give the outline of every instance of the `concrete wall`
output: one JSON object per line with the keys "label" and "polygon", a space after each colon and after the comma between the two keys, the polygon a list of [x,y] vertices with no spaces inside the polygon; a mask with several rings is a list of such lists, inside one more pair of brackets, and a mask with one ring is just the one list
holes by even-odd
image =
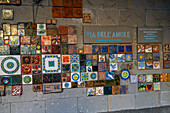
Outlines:
{"label": "concrete wall", "polygon": [[[129,80],[125,81],[121,79],[121,85],[126,84],[129,86],[129,94],[123,95],[99,96],[90,97],[86,97],[86,88],[68,89],[64,89],[63,93],[47,94],[42,94],[42,92],[32,92],[32,85],[27,85],[23,86],[23,92],[22,96],[11,96],[11,88],[10,86],[6,88],[6,97],[0,97],[0,113],[92,113],[114,111],[120,110],[135,109],[150,108],[170,105],[170,82],[161,82],[161,91],[151,92],[137,92],[137,84],[130,84]],[[92,13],[92,23],[88,24],[82,23],[82,19],[62,18],[57,18],[57,26],[62,25],[78,25],[78,46],[82,47],[83,45],[82,25],[93,25],[116,26],[130,26],[134,27],[133,40],[133,46],[135,47],[137,43],[136,42],[136,27],[141,26],[160,26],[164,28],[164,43],[170,43],[170,0],[83,0],[83,13]],[[38,23],[46,23],[46,19],[52,19],[52,0],[44,0],[37,6],[32,7],[32,0],[22,0],[22,6],[9,6],[1,5],[0,9],[14,9],[14,20],[4,20],[0,19],[0,23],[6,23],[15,24],[18,22],[33,22],[33,17],[36,17],[35,22]],[[160,70],[146,71],[145,72],[137,70],[136,63],[137,65],[136,48],[134,49],[134,69],[130,72],[133,74],[148,73],[170,73],[170,70],[164,70],[161,68]],[[162,53],[161,51],[161,63],[162,61]],[[38,11],[36,16],[36,10]],[[0,11],[0,17],[2,16]],[[0,28],[2,28],[1,24]]]}

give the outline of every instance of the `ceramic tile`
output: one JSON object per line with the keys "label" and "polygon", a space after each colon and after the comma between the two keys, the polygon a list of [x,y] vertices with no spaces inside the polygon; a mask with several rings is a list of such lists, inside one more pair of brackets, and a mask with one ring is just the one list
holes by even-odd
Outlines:
{"label": "ceramic tile", "polygon": [[82,18],[83,16],[82,12],[82,8],[73,8],[73,17],[76,18]]}
{"label": "ceramic tile", "polygon": [[138,82],[141,83],[147,82],[146,81],[146,75],[145,74],[142,74],[138,75]]}
{"label": "ceramic tile", "polygon": [[153,90],[155,91],[159,91],[160,89],[160,82],[156,82],[158,83],[153,83]]}
{"label": "ceramic tile", "polygon": [[95,89],[96,88],[87,88],[87,96],[95,96],[95,91],[96,93]]}
{"label": "ceramic tile", "polygon": [[138,86],[138,90],[139,92],[147,90],[146,89],[146,83],[139,83]]}
{"label": "ceramic tile", "polygon": [[153,82],[160,82],[160,74],[153,74]]}
{"label": "ceramic tile", "polygon": [[130,75],[130,80],[131,84],[134,83],[138,83],[138,75]]}
{"label": "ceramic tile", "polygon": [[41,92],[42,90],[42,84],[34,84],[33,87],[33,92]]}
{"label": "ceramic tile", "polygon": [[153,82],[153,75],[151,74],[146,74],[146,82]]}
{"label": "ceramic tile", "polygon": [[128,85],[121,85],[120,92],[120,94],[127,94],[128,92]]}
{"label": "ceramic tile", "polygon": [[168,74],[164,74],[166,73],[160,75],[162,76],[161,77],[160,76],[161,82],[163,82],[167,81],[168,77]]}
{"label": "ceramic tile", "polygon": [[89,14],[85,13],[87,14],[83,14],[83,23],[91,23],[92,21],[92,16],[93,15]]}
{"label": "ceramic tile", "polygon": [[105,86],[104,89],[104,95],[112,95],[112,86]]}
{"label": "ceramic tile", "polygon": [[12,91],[11,92],[12,96],[18,96],[22,95],[22,86],[20,85],[16,85],[18,86],[12,86]]}
{"label": "ceramic tile", "polygon": [[146,83],[146,91],[153,91],[153,83]]}
{"label": "ceramic tile", "polygon": [[115,95],[120,94],[120,85],[116,85],[118,86],[112,86],[112,94]]}
{"label": "ceramic tile", "polygon": [[33,80],[32,75],[22,75],[22,84],[26,85],[27,84],[32,84],[33,82]]}
{"label": "ceramic tile", "polygon": [[84,54],[92,54],[92,45],[84,45]]}
{"label": "ceramic tile", "polygon": [[63,17],[68,18],[72,18],[73,16],[73,8],[68,7],[70,8],[67,7],[63,7],[62,13],[63,15]]}
{"label": "ceramic tile", "polygon": [[96,87],[96,96],[100,95],[104,95],[104,87]]}

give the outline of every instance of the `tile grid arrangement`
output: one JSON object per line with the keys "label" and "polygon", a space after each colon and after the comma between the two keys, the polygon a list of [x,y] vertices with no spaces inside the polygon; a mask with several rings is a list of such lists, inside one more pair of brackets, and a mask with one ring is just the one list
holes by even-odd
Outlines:
{"label": "tile grid arrangement", "polygon": [[[120,85],[120,79],[125,79],[120,74],[116,74],[116,71],[118,71],[118,64],[122,62],[130,62],[127,66],[127,70],[132,69],[133,67],[133,53],[132,55],[133,47],[131,44],[105,45],[84,45],[84,47],[78,49],[77,44],[77,26],[59,26],[58,29],[48,29],[46,24],[17,23],[17,25],[3,24],[3,30],[0,30],[0,61],[1,65],[0,72],[1,75],[0,80],[1,80],[0,93],[1,96],[5,95],[5,86],[12,86],[12,95],[17,96],[22,94],[22,85],[28,85],[33,84],[33,91],[41,91],[46,94],[47,93],[52,93],[61,92],[66,88],[74,88],[87,87],[87,96],[101,95],[128,94],[128,85]],[[139,75],[132,75],[130,76],[131,83],[138,83],[138,91],[151,91],[160,90],[160,82],[166,81],[170,81],[170,74],[160,74],[146,75],[143,74]],[[146,61],[146,64],[149,61],[158,62],[154,64],[150,64],[155,66],[146,65],[146,68],[147,69],[160,69],[160,64],[159,45],[137,45],[138,49],[138,60]],[[51,24],[53,23],[48,18],[47,23]],[[129,77],[127,75],[127,80]]]}
{"label": "tile grid arrangement", "polygon": [[0,0],[0,6],[1,4],[4,5],[2,4],[15,5],[21,5],[21,0]]}
{"label": "tile grid arrangement", "polygon": [[163,53],[164,51],[163,56],[163,61],[164,59],[163,64],[163,68],[166,69],[170,69],[170,44],[164,44],[163,47]]}

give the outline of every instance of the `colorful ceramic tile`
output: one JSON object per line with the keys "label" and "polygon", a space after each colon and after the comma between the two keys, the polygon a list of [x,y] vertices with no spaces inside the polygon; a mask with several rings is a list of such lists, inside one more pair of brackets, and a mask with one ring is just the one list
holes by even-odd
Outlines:
{"label": "colorful ceramic tile", "polygon": [[0,81],[1,85],[6,86],[10,86],[11,84],[11,80],[12,82],[11,77],[12,76],[2,76],[1,78],[0,76],[1,82]]}
{"label": "colorful ceramic tile", "polygon": [[139,53],[138,56],[138,61],[145,61],[145,54],[143,53]]}
{"label": "colorful ceramic tile", "polygon": [[52,92],[55,93],[62,92],[62,86],[61,85],[63,84],[59,83],[52,83]]}
{"label": "colorful ceramic tile", "polygon": [[152,53],[145,53],[145,60],[148,61],[152,61],[153,59]]}
{"label": "colorful ceramic tile", "polygon": [[71,73],[71,80],[72,82],[76,82],[81,80],[80,75],[80,73]]}
{"label": "colorful ceramic tile", "polygon": [[145,52],[147,53],[151,53],[152,51],[152,45],[145,45]]}
{"label": "colorful ceramic tile", "polygon": [[67,35],[68,33],[67,34],[68,29],[67,31],[67,26],[59,26],[58,29],[58,34],[61,35]]}
{"label": "colorful ceramic tile", "polygon": [[50,83],[46,84],[43,84],[43,93],[47,94],[52,92],[52,84]]}
{"label": "colorful ceramic tile", "polygon": [[98,71],[107,71],[107,68],[106,63],[98,63]]}
{"label": "colorful ceramic tile", "polygon": [[3,24],[3,34],[6,35],[10,35],[10,24]]}
{"label": "colorful ceramic tile", "polygon": [[81,81],[84,81],[89,80],[89,74],[84,72],[82,73],[81,74]]}
{"label": "colorful ceramic tile", "polygon": [[86,60],[86,66],[92,66],[92,60]]}
{"label": "colorful ceramic tile", "polygon": [[20,46],[18,45],[11,45],[10,48],[10,55],[19,55],[20,53]]}
{"label": "colorful ceramic tile", "polygon": [[45,45],[47,46],[42,46],[42,54],[50,54],[51,52],[51,46],[49,45],[50,46]]}
{"label": "colorful ceramic tile", "polygon": [[52,17],[63,17],[62,12],[62,7],[52,7]]}
{"label": "colorful ceramic tile", "polygon": [[165,63],[163,65],[164,69],[170,69],[170,61],[166,61],[162,62]]}
{"label": "colorful ceramic tile", "polygon": [[43,83],[52,83],[53,75],[51,74],[44,74],[43,77]]}
{"label": "colorful ceramic tile", "polygon": [[92,54],[92,45],[84,45],[84,54]]}
{"label": "colorful ceramic tile", "polygon": [[143,45],[137,45],[137,49],[138,53],[144,53],[145,51],[145,46]]}
{"label": "colorful ceramic tile", "polygon": [[115,75],[115,85],[120,85],[120,75]]}
{"label": "colorful ceramic tile", "polygon": [[47,29],[47,35],[57,35],[57,29]]}
{"label": "colorful ceramic tile", "polygon": [[68,45],[68,54],[77,54],[77,45]]}
{"label": "colorful ceramic tile", "polygon": [[114,79],[114,72],[112,71],[106,71],[106,80],[113,79]]}
{"label": "colorful ceramic tile", "polygon": [[5,86],[0,86],[0,96],[5,96]]}
{"label": "colorful ceramic tile", "polygon": [[100,45],[92,45],[92,54],[100,54],[101,52],[101,50]]}
{"label": "colorful ceramic tile", "polygon": [[153,69],[160,69],[160,61],[153,61]]}
{"label": "colorful ceramic tile", "polygon": [[170,53],[164,53],[164,60],[170,60]]}
{"label": "colorful ceramic tile", "polygon": [[20,85],[22,82],[22,76],[20,75],[14,75],[13,74],[12,79],[11,85]]}
{"label": "colorful ceramic tile", "polygon": [[120,94],[120,85],[116,85],[118,86],[112,86],[112,94],[115,95]]}
{"label": "colorful ceramic tile", "polygon": [[71,82],[71,88],[78,88],[78,82]]}
{"label": "colorful ceramic tile", "polygon": [[63,43],[67,43],[68,42],[68,38],[67,35],[62,35],[61,38],[61,42]]}
{"label": "colorful ceramic tile", "polygon": [[139,75],[138,76],[138,82],[140,83],[144,83],[146,81],[145,78],[146,77],[145,74],[141,74]]}
{"label": "colorful ceramic tile", "polygon": [[62,64],[70,64],[70,55],[62,55]]}
{"label": "colorful ceramic tile", "polygon": [[159,61],[160,59],[160,53],[153,53],[153,60],[155,61]]}
{"label": "colorful ceramic tile", "polygon": [[125,53],[132,53],[133,49],[133,46],[131,45],[126,45],[125,48],[126,52],[125,50]]}
{"label": "colorful ceramic tile", "polygon": [[108,54],[109,52],[109,46],[107,45],[101,45],[101,54]]}
{"label": "colorful ceramic tile", "polygon": [[160,82],[160,74],[153,74],[153,82]]}
{"label": "colorful ceramic tile", "polygon": [[80,72],[86,72],[86,66],[80,66]]}
{"label": "colorful ceramic tile", "polygon": [[139,70],[144,69],[145,69],[145,62],[143,61],[139,62],[138,63],[138,69],[141,69]]}
{"label": "colorful ceramic tile", "polygon": [[92,66],[86,66],[86,72],[92,72],[93,70],[92,71]]}
{"label": "colorful ceramic tile", "polygon": [[39,55],[31,55],[31,63],[34,64],[41,64],[41,56]]}
{"label": "colorful ceramic tile", "polygon": [[163,82],[167,81],[168,77],[168,74],[164,74],[166,73],[160,75],[162,76],[161,77],[160,76],[161,82]]}
{"label": "colorful ceramic tile", "polygon": [[139,83],[138,86],[138,90],[139,92],[147,90],[146,89],[146,83]]}
{"label": "colorful ceramic tile", "polygon": [[62,64],[62,72],[70,72],[71,71],[70,68],[70,64]]}
{"label": "colorful ceramic tile", "polygon": [[62,82],[71,82],[71,73],[62,73]]}
{"label": "colorful ceramic tile", "polygon": [[32,79],[32,75],[22,75],[22,84],[26,85],[27,84],[32,84],[33,80]]}
{"label": "colorful ceramic tile", "polygon": [[125,62],[125,54],[117,54],[117,61],[120,62]]}
{"label": "colorful ceramic tile", "polygon": [[89,80],[97,80],[98,78],[97,72],[89,72]]}
{"label": "colorful ceramic tile", "polygon": [[34,84],[33,87],[33,92],[38,92],[42,91],[42,84]]}
{"label": "colorful ceramic tile", "polygon": [[46,36],[46,30],[44,29],[37,29],[37,35],[42,36]]}
{"label": "colorful ceramic tile", "polygon": [[77,33],[77,27],[75,26],[70,26],[72,25],[68,26],[68,35],[76,35]]}
{"label": "colorful ceramic tile", "polygon": [[33,84],[41,84],[42,82],[42,75],[40,74],[38,75],[33,75]]}
{"label": "colorful ceramic tile", "polygon": [[101,80],[106,80],[106,72],[98,72],[98,79]]}
{"label": "colorful ceramic tile", "polygon": [[78,84],[78,88],[85,87],[85,82],[83,81],[79,81]]}
{"label": "colorful ceramic tile", "polygon": [[68,35],[68,44],[77,44],[77,35]]}
{"label": "colorful ceramic tile", "polygon": [[15,55],[11,56],[0,56],[0,62],[1,66],[0,71],[0,75],[16,75],[21,74],[21,65],[19,64],[21,64],[20,60],[20,56],[18,55]]}
{"label": "colorful ceramic tile", "polygon": [[104,95],[112,95],[112,86],[104,86]]}
{"label": "colorful ceramic tile", "polygon": [[114,79],[110,79],[112,80],[106,80],[105,82],[105,86],[114,86],[115,82],[114,84]]}
{"label": "colorful ceramic tile", "polygon": [[30,45],[21,45],[21,54],[26,55],[27,54],[31,54],[31,50]]}
{"label": "colorful ceramic tile", "polygon": [[104,95],[104,87],[96,87],[96,96],[100,95]]}
{"label": "colorful ceramic tile", "polygon": [[151,74],[146,74],[146,82],[153,82],[153,75]]}
{"label": "colorful ceramic tile", "polygon": [[133,69],[133,63],[129,63],[131,64],[127,64],[127,70]]}
{"label": "colorful ceramic tile", "polygon": [[65,88],[63,89],[67,88],[71,88],[71,82],[63,82],[62,84],[62,88]]}
{"label": "colorful ceramic tile", "polygon": [[106,60],[105,56],[106,57],[105,55],[99,55],[99,59],[98,57],[100,63],[101,62],[105,62]]}
{"label": "colorful ceramic tile", "polygon": [[122,70],[120,76],[122,77],[120,78],[126,80],[130,77],[130,73],[129,70],[123,69],[125,70]]}
{"label": "colorful ceramic tile", "polygon": [[163,47],[163,52],[170,52],[170,44],[164,44]]}
{"label": "colorful ceramic tile", "polygon": [[156,82],[158,83],[153,83],[153,87],[154,91],[159,91],[160,89],[160,82]]}
{"label": "colorful ceramic tile", "polygon": [[32,36],[31,39],[31,44],[40,45],[41,43],[41,36]]}
{"label": "colorful ceramic tile", "polygon": [[18,35],[20,36],[24,36],[25,34],[25,29],[18,29]]}
{"label": "colorful ceramic tile", "polygon": [[59,73],[55,73],[57,74],[52,74],[52,82],[54,83],[61,82],[61,74]]}
{"label": "colorful ceramic tile", "polygon": [[31,64],[31,56],[29,55],[22,55],[21,58],[21,63],[24,64]]}
{"label": "colorful ceramic tile", "polygon": [[83,13],[82,8],[73,8],[73,17],[76,18],[82,18],[83,16],[82,11]]}
{"label": "colorful ceramic tile", "polygon": [[92,18],[91,14],[86,14],[88,13],[84,14],[83,15],[83,23],[91,23],[93,21],[91,20]]}
{"label": "colorful ceramic tile", "polygon": [[95,91],[96,93],[95,89],[96,88],[87,88],[87,96],[95,96]]}
{"label": "colorful ceramic tile", "polygon": [[128,85],[121,85],[120,90],[120,94],[127,94],[128,92]]}
{"label": "colorful ceramic tile", "polygon": [[153,53],[158,52],[159,52],[159,48],[160,50],[159,45],[152,45],[153,49],[152,52],[155,52]]}
{"label": "colorful ceramic tile", "polygon": [[71,55],[70,58],[70,62],[73,63],[79,63],[79,55],[77,54],[73,54],[75,55]]}
{"label": "colorful ceramic tile", "polygon": [[12,96],[18,96],[22,95],[22,86],[20,85],[16,85],[18,86],[12,86],[11,92]]}
{"label": "colorful ceramic tile", "polygon": [[18,32],[17,26],[18,25],[11,25],[11,35],[14,36],[18,35],[18,33],[17,30]]}
{"label": "colorful ceramic tile", "polygon": [[83,54],[84,52],[82,48],[79,48],[78,51],[79,54]]}
{"label": "colorful ceramic tile", "polygon": [[30,38],[32,37],[28,36],[21,36],[21,44],[24,45],[30,45]]}
{"label": "colorful ceramic tile", "polygon": [[109,52],[110,54],[114,54],[117,53],[117,45],[109,45]]}
{"label": "colorful ceramic tile", "polygon": [[31,74],[32,72],[32,65],[30,64],[23,64],[22,67],[22,74]]}
{"label": "colorful ceramic tile", "polygon": [[145,69],[153,69],[153,62],[151,61],[146,61],[145,64],[146,64]]}
{"label": "colorful ceramic tile", "polygon": [[133,62],[133,54],[125,54],[125,61],[128,62]]}
{"label": "colorful ceramic tile", "polygon": [[146,83],[146,91],[153,91],[153,83]]}
{"label": "colorful ceramic tile", "polygon": [[138,75],[130,75],[130,82],[133,83],[138,83]]}
{"label": "colorful ceramic tile", "polygon": [[47,55],[42,55],[42,69],[43,73],[61,73],[61,61],[60,63],[61,59],[61,58],[59,54],[51,54]]}
{"label": "colorful ceramic tile", "polygon": [[41,44],[44,45],[51,45],[51,36],[41,36]]}
{"label": "colorful ceramic tile", "polygon": [[105,86],[106,84],[105,80],[98,80],[96,81],[95,82],[95,86],[98,87]]}
{"label": "colorful ceramic tile", "polygon": [[118,51],[118,53],[124,53],[125,51],[125,46],[123,45],[118,45],[118,49],[117,47]]}
{"label": "colorful ceramic tile", "polygon": [[68,45],[62,44],[61,48],[62,52],[62,54],[68,54]]}
{"label": "colorful ceramic tile", "polygon": [[71,72],[78,72],[79,70],[79,64],[78,63],[74,63],[74,65],[72,62],[71,67]]}
{"label": "colorful ceramic tile", "polygon": [[14,13],[13,15],[14,11],[15,10],[3,9],[2,12],[2,19],[5,20],[13,20],[13,19],[14,15],[13,17]]}
{"label": "colorful ceramic tile", "polygon": [[19,36],[10,36],[9,41],[10,41],[10,45],[19,45],[20,44],[19,41]]}

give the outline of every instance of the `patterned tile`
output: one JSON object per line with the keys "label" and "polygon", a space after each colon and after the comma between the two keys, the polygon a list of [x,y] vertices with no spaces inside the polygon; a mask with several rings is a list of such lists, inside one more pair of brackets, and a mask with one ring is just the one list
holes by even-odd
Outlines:
{"label": "patterned tile", "polygon": [[20,85],[16,85],[18,86],[12,86],[12,93],[11,91],[12,96],[18,96],[22,95],[22,86]]}

